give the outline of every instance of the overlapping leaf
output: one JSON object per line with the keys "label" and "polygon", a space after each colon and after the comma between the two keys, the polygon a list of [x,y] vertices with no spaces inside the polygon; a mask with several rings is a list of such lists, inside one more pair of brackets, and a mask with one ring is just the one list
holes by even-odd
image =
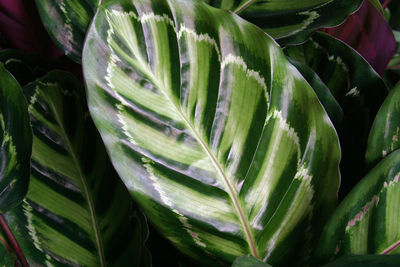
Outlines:
{"label": "overlapping leaf", "polygon": [[24,92],[29,102],[29,110],[34,137],[33,145],[31,179],[27,196],[22,205],[4,214],[31,266],[146,266],[146,251],[143,244],[147,234],[147,229],[143,216],[137,211],[133,209],[130,195],[118,178],[109,161],[100,138],[89,118],[84,106],[82,89],[71,74],[56,71],[50,73],[43,78],[25,87]]}
{"label": "overlapping leaf", "polygon": [[[338,25],[360,6],[362,0],[345,1],[341,0],[311,0],[307,1],[287,0],[274,0],[270,1],[252,0],[230,0],[226,1],[208,0],[201,0],[215,7],[232,11],[237,13],[245,19],[257,25],[269,34],[276,39],[281,39],[280,42],[293,43],[299,43],[304,41],[308,37],[310,33],[319,28]],[[88,0],[84,1],[74,0],[64,0],[60,1],[50,0],[36,0],[37,6],[43,22],[49,33],[68,56],[80,63],[82,49],[84,40],[89,24],[101,2],[100,0]],[[197,0],[185,0],[193,2]]]}
{"label": "overlapping leaf", "polygon": [[296,60],[304,63],[313,69],[330,90],[342,108],[344,113],[344,117],[342,126],[337,128],[341,142],[343,154],[342,163],[342,188],[344,193],[355,184],[366,174],[367,170],[365,163],[365,151],[369,132],[376,114],[388,91],[383,81],[380,77],[366,61],[352,48],[340,41],[324,33],[318,33],[313,34],[310,40],[301,46],[289,47],[285,48],[285,52],[292,58]]}
{"label": "overlapping leaf", "polygon": [[336,0],[311,0],[307,1],[287,0],[273,0],[269,1],[255,0],[229,0],[225,1],[205,0],[204,1],[214,6],[234,11],[245,19],[257,25],[274,38],[279,39],[281,43],[301,43],[308,37],[310,33],[319,28],[338,25],[346,19],[348,15],[357,10],[363,0],[350,1]]}
{"label": "overlapping leaf", "polygon": [[293,59],[289,58],[289,60],[299,71],[302,75],[307,81],[314,90],[329,116],[336,128],[341,128],[343,121],[343,113],[342,109],[332,94],[329,89],[316,73],[309,67],[304,63],[302,63]]}
{"label": "overlapping leaf", "polygon": [[20,86],[13,76],[5,69],[3,64],[0,61],[0,214],[15,206],[23,199],[27,191],[29,182],[30,160],[32,148],[32,131],[30,126],[27,105]]}
{"label": "overlapping leaf", "polygon": [[339,179],[338,166],[340,155],[337,137],[330,121],[312,89],[293,66],[289,64],[277,44],[257,27],[226,11],[216,9],[199,2],[172,0],[165,1],[145,0],[131,1],[125,0],[118,3],[109,0],[100,7],[87,37],[83,55],[83,64],[91,114],[105,142],[114,165],[131,193],[144,210],[153,224],[183,252],[209,264],[232,262],[237,256],[251,254],[273,264],[281,264],[295,260],[301,262],[314,232],[318,232],[319,225],[335,205]]}
{"label": "overlapping leaf", "polygon": [[400,185],[399,181],[400,175],[400,150],[397,150],[386,157],[373,169],[363,179],[340,204],[324,229],[323,234],[317,248],[317,258],[322,262],[327,262],[342,255],[357,254],[400,254]]}
{"label": "overlapping leaf", "polygon": [[370,133],[366,154],[367,163],[371,165],[377,162],[387,155],[400,147],[400,84],[400,82],[390,93],[381,107],[376,117]]}
{"label": "overlapping leaf", "polygon": [[[386,21],[383,15],[370,0],[364,0],[360,9],[349,17],[346,21],[339,26],[333,28],[325,29],[325,32],[343,41],[355,49],[368,61],[378,74],[383,75],[389,61],[395,53],[396,47],[396,42],[391,29],[389,25]],[[377,5],[380,5],[378,1]]]}
{"label": "overlapping leaf", "polygon": [[75,61],[80,62],[83,44],[87,29],[96,11],[97,6],[101,3],[101,0],[87,0],[83,1],[77,0],[63,0],[59,1],[51,0],[35,0],[42,20],[44,25],[51,36],[61,48],[62,48],[66,55],[70,56]]}

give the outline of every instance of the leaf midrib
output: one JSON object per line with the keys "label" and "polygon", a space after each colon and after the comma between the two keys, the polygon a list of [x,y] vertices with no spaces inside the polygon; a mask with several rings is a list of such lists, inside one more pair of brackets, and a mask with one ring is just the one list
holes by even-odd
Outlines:
{"label": "leaf midrib", "polygon": [[249,223],[245,216],[239,200],[237,192],[227,176],[224,172],[222,167],[212,152],[208,147],[206,143],[201,136],[191,124],[181,110],[169,96],[166,91],[161,89],[165,88],[158,83],[156,78],[153,74],[151,70],[148,66],[142,66],[142,69],[149,77],[160,90],[166,98],[172,105],[183,120],[194,136],[211,160],[218,173],[223,179],[228,188],[228,192],[227,192],[231,199],[240,221],[252,255],[257,258],[259,258],[255,242],[251,232]]}
{"label": "leaf midrib", "polygon": [[89,209],[92,225],[96,241],[99,256],[99,260],[102,267],[105,267],[105,259],[102,241],[98,224],[95,214],[94,209],[94,203],[91,195],[89,191],[85,176],[80,165],[71,143],[61,121],[60,116],[57,111],[52,101],[48,101],[55,115],[55,118],[60,127],[62,137],[66,144],[67,149],[69,152],[78,171],[79,177],[81,181],[83,187],[83,191],[87,201]]}

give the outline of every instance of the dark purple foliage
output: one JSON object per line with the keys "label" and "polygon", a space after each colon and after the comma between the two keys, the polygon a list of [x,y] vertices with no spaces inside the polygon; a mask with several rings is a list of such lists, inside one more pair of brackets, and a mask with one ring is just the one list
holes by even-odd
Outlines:
{"label": "dark purple foliage", "polygon": [[33,0],[0,0],[0,31],[5,39],[6,38],[10,46],[28,52],[38,54],[47,58],[53,59],[57,58],[64,53],[54,45],[44,28],[42,24],[36,8],[36,6]]}
{"label": "dark purple foliage", "polygon": [[322,30],[343,41],[358,51],[371,65],[377,72],[378,74],[383,75],[389,61],[395,53],[396,47],[396,42],[391,28],[385,20],[383,16],[377,8],[368,0],[364,0],[359,10],[353,14],[343,23],[337,27],[329,28]]}

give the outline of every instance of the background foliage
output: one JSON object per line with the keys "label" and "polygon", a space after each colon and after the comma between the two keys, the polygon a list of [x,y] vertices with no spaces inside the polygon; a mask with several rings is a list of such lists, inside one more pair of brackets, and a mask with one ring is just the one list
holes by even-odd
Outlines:
{"label": "background foliage", "polygon": [[400,46],[399,1],[289,0],[258,1],[254,0],[124,0],[86,1],[16,0],[0,2],[0,227],[0,264],[7,266],[227,266],[322,266],[399,266],[400,242],[400,155],[399,149]]}

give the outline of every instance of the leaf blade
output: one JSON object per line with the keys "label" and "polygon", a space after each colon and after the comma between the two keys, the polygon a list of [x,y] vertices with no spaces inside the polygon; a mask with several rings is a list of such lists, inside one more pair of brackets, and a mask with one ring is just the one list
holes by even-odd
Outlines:
{"label": "leaf blade", "polygon": [[[244,216],[250,226],[258,256],[274,262],[284,261],[278,252],[284,250],[283,240],[294,238],[302,226],[307,224],[304,214],[309,214],[311,199],[315,196],[316,208],[323,214],[335,206],[335,189],[338,185],[338,165],[339,153],[336,133],[312,90],[294,67],[289,64],[275,43],[257,28],[225,11],[215,9],[198,2],[184,1],[138,1],[133,4],[127,1],[119,4],[108,2],[101,6],[86,40],[83,62],[88,91],[88,100],[91,113],[105,143],[114,165],[135,199],[144,209],[152,222],[182,251],[203,261],[212,260],[214,264],[232,262],[235,256],[251,253],[251,246],[245,232],[245,223],[238,218]],[[321,136],[309,135],[316,129],[321,130],[332,143],[313,142]],[[306,139],[323,157],[313,162],[314,151],[306,150]],[[324,166],[328,178],[322,182],[322,173],[317,169],[320,165]],[[275,198],[267,213],[265,204],[273,193]],[[311,187],[322,188],[323,182],[332,185],[314,193]],[[293,99],[300,107],[284,104]],[[283,190],[272,191],[280,183],[284,184]],[[269,220],[270,231],[262,231]],[[277,151],[287,151],[277,159]],[[288,222],[285,228],[280,228],[282,221]],[[299,118],[304,115],[306,119],[304,125]],[[310,178],[308,167],[311,171],[316,178]],[[304,88],[302,94],[293,88]],[[288,179],[278,179],[285,173]],[[235,210],[239,205],[244,213]],[[286,76],[287,86],[281,78]]]}
{"label": "leaf blade", "polygon": [[2,63],[0,63],[0,87],[1,105],[0,120],[1,132],[0,160],[1,164],[0,173],[0,212],[3,213],[19,204],[24,197],[27,191],[29,182],[30,161],[32,146],[32,131],[29,122],[29,116],[27,110],[27,104],[23,96],[21,87],[11,74],[7,71]]}

